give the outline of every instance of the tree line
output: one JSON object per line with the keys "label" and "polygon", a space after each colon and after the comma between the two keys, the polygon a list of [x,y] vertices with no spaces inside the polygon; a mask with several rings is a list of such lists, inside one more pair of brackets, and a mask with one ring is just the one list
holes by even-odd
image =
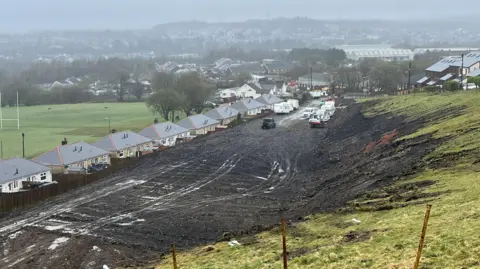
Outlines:
{"label": "tree line", "polygon": [[175,112],[180,111],[189,116],[194,113],[199,114],[208,106],[207,102],[212,96],[216,89],[215,85],[209,83],[197,72],[190,72],[177,76],[170,74],[161,72],[155,74],[152,80],[152,87],[153,91],[146,102],[147,106],[153,111],[161,115],[168,120],[175,121],[176,117]]}

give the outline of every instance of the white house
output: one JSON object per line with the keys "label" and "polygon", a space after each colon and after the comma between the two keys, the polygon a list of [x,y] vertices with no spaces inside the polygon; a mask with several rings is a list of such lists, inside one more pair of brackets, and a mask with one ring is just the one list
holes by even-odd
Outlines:
{"label": "white house", "polygon": [[202,114],[198,114],[196,115],[190,116],[176,123],[180,126],[189,130],[191,135],[201,135],[206,134],[209,132],[214,131],[216,130],[216,126],[220,124],[219,120],[213,119]]}
{"label": "white house", "polygon": [[52,182],[52,174],[50,168],[32,161],[27,160],[20,158],[14,158],[0,161],[0,177],[1,191],[4,193],[8,193],[17,192],[24,188],[24,182],[47,183]]}
{"label": "white house", "polygon": [[223,99],[228,99],[236,97],[236,91],[241,87],[233,87],[235,88],[223,89],[218,91],[218,96]]}
{"label": "white house", "polygon": [[257,115],[261,113],[263,109],[267,109],[265,105],[257,101],[250,98],[246,99],[243,99],[238,101],[231,105],[231,107],[238,111],[243,115],[249,116],[253,116]]}
{"label": "white house", "polygon": [[254,98],[257,96],[257,92],[259,89],[255,84],[251,83],[252,84],[245,84],[237,89],[235,94],[237,97],[238,98]]}
{"label": "white house", "polygon": [[283,100],[276,96],[271,94],[265,94],[255,99],[255,100],[265,105],[266,109],[274,110],[273,109],[274,104],[285,102]]}
{"label": "white house", "polygon": [[182,139],[189,136],[189,131],[185,128],[171,122],[167,121],[168,122],[164,122],[150,125],[138,133],[141,135],[147,137],[153,140],[156,145],[166,146],[169,147],[174,146],[178,143],[179,139]]}

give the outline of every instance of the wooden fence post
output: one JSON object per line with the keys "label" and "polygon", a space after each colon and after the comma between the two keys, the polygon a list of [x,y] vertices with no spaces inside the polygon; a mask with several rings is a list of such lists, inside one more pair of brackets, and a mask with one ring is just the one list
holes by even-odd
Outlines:
{"label": "wooden fence post", "polygon": [[428,224],[429,216],[430,216],[430,212],[432,205],[427,205],[426,208],[426,213],[425,213],[423,226],[420,238],[419,245],[417,251],[416,259],[414,265],[414,269],[418,269],[419,264],[423,248],[424,244],[425,237]]}
{"label": "wooden fence post", "polygon": [[286,222],[285,218],[282,218],[281,223],[282,238],[283,252],[283,265],[284,269],[287,269],[288,265],[287,264],[287,255],[286,238]]}
{"label": "wooden fence post", "polygon": [[173,243],[172,246],[172,254],[173,264],[173,268],[175,269],[179,268],[177,267],[176,254],[176,250],[175,243]]}

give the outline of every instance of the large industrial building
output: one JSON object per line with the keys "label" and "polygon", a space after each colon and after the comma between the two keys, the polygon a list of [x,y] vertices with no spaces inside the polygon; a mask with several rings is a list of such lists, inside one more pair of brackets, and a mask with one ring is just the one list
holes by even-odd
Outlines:
{"label": "large industrial building", "polygon": [[344,45],[334,47],[345,51],[347,59],[357,61],[369,58],[374,58],[381,59],[387,61],[408,61],[413,60],[414,56],[413,50],[405,49],[398,49],[392,48],[392,46],[388,44],[376,44],[374,45]]}

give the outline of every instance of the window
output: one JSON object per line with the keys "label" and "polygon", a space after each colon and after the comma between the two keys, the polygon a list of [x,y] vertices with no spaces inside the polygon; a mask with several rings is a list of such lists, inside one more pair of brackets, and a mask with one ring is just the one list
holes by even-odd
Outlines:
{"label": "window", "polygon": [[42,173],[40,176],[40,180],[46,180],[47,176],[46,178],[46,173]]}
{"label": "window", "polygon": [[108,156],[106,155],[102,157],[102,161],[105,163],[107,163],[108,159],[107,160]]}
{"label": "window", "polygon": [[14,181],[14,188],[18,188],[18,181]]}
{"label": "window", "polygon": [[12,189],[12,183],[9,183],[8,186],[10,192]]}
{"label": "window", "polygon": [[119,157],[124,157],[124,151],[123,150],[119,152]]}

